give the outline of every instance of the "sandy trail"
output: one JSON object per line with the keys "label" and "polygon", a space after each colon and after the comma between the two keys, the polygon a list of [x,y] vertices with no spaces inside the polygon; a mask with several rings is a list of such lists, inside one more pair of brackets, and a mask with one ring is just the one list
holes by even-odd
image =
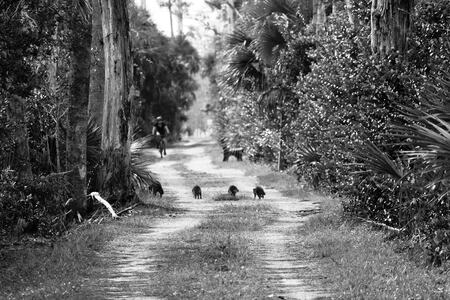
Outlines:
{"label": "sandy trail", "polygon": [[[182,143],[168,151],[169,156],[148,167],[159,177],[165,191],[165,195],[176,197],[176,206],[184,212],[173,217],[156,218],[150,228],[141,234],[117,238],[109,244],[102,256],[109,262],[107,269],[99,272],[100,276],[94,280],[90,279],[83,294],[96,299],[159,299],[152,296],[150,280],[152,273],[157,272],[159,262],[158,253],[165,250],[160,247],[176,233],[197,226],[212,210],[227,203],[201,199],[192,199],[189,171],[201,174],[196,179],[201,186],[204,194],[224,193],[230,183],[238,186],[242,194],[250,196],[257,181],[256,177],[246,176],[243,171],[230,168],[220,168],[214,165],[206,152],[206,146],[210,141],[201,140],[188,143]],[[283,293],[275,296],[282,296],[286,299],[316,299],[325,295],[307,286],[304,279],[308,277],[309,267],[296,259],[286,250],[289,243],[294,242],[293,230],[300,225],[303,219],[297,215],[297,211],[318,209],[317,204],[283,196],[274,189],[266,189],[267,198],[262,201],[245,200],[237,202],[237,205],[264,203],[272,206],[280,212],[277,220],[257,237],[261,246],[256,251],[263,264],[260,272],[266,272]],[[222,183],[220,187],[213,183],[218,179]],[[181,165],[186,171],[179,171]],[[181,157],[184,161],[176,161]]]}
{"label": "sandy trail", "polygon": [[[264,200],[250,201],[250,203],[261,203],[269,205],[273,207],[279,211],[279,216],[275,223],[264,229],[262,234],[258,237],[261,242],[261,246],[257,251],[259,256],[266,265],[261,270],[266,272],[270,277],[282,279],[277,283],[283,293],[278,296],[282,296],[286,299],[300,299],[304,300],[311,299],[326,298],[326,292],[317,290],[307,285],[306,279],[311,277],[310,272],[311,265],[306,262],[300,262],[291,255],[288,250],[288,245],[295,242],[295,230],[306,220],[307,216],[299,217],[298,212],[319,210],[319,204],[312,201],[299,201],[300,199],[289,197],[284,197],[281,193],[274,189],[269,189],[265,188],[266,196]],[[240,189],[240,193],[251,197],[253,187],[257,186],[257,177],[245,175],[243,171],[236,169],[219,168],[213,164],[210,157],[206,153],[199,157],[191,159],[185,166],[194,172],[210,174],[214,176],[219,176],[230,184],[235,184]],[[221,187],[208,189],[211,191],[223,190]],[[249,204],[248,201],[240,201],[241,204]]]}

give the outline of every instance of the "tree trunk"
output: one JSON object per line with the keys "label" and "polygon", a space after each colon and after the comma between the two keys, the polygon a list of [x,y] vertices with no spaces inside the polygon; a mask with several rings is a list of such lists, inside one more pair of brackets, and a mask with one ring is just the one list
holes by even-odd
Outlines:
{"label": "tree trunk", "polygon": [[348,17],[349,23],[354,26],[358,25],[355,22],[355,16],[353,11],[354,7],[354,3],[352,2],[355,0],[345,0],[345,7]]}
{"label": "tree trunk", "polygon": [[73,201],[78,205],[78,211],[83,211],[86,207],[86,197],[87,193],[86,176],[86,132],[88,120],[89,79],[90,75],[90,55],[91,27],[90,20],[84,19],[82,13],[77,5],[73,4],[69,23],[70,34],[71,36],[70,42],[71,66],[72,74],[70,84],[67,139],[67,153],[69,176],[69,181],[71,185]]}
{"label": "tree trunk", "polygon": [[176,14],[178,23],[178,36],[182,36],[183,34],[183,28],[184,8],[184,4],[182,0],[176,0],[176,4],[177,10]]}
{"label": "tree trunk", "polygon": [[168,6],[170,21],[171,37],[172,38],[174,38],[173,21],[172,10],[172,4],[171,0],[168,0]]}
{"label": "tree trunk", "polygon": [[398,50],[402,55],[407,50],[407,36],[410,26],[410,19],[414,4],[414,0],[372,0],[371,15],[371,44],[372,52],[382,57],[384,57],[393,52]]}
{"label": "tree trunk", "polygon": [[102,149],[105,154],[104,160],[103,175],[104,179],[114,178],[115,182],[107,182],[107,180],[102,183],[104,189],[117,191],[122,195],[116,195],[122,198],[127,195],[130,184],[130,168],[131,158],[130,153],[131,125],[131,104],[132,100],[129,96],[132,82],[132,69],[131,46],[129,35],[129,21],[126,0],[102,0],[102,17],[105,63],[105,84],[102,129]]}
{"label": "tree trunk", "polygon": [[28,134],[25,116],[26,111],[25,108],[25,100],[21,97],[14,94],[11,98],[9,108],[9,118],[11,123],[17,125],[14,136],[15,141],[14,162],[13,168],[18,172],[19,180],[23,180],[30,179],[32,175],[30,160],[30,156],[28,138]]}
{"label": "tree trunk", "polygon": [[105,64],[103,44],[102,17],[101,19],[101,0],[93,0],[92,3],[93,12],[92,19],[92,36],[91,49],[92,53],[91,62],[90,79],[89,108],[89,115],[94,118],[96,124],[100,126],[102,124],[105,77]]}
{"label": "tree trunk", "polygon": [[323,29],[325,25],[327,17],[326,14],[326,5],[325,0],[314,0],[313,3],[313,15],[312,22],[313,26],[315,29],[316,33],[320,33]]}

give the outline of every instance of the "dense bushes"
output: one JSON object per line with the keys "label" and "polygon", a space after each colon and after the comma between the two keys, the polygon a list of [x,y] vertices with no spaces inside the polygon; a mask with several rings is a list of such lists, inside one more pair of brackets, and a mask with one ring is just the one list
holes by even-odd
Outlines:
{"label": "dense bushes", "polygon": [[14,171],[9,169],[3,169],[0,175],[0,208],[0,226],[1,230],[0,235],[11,234],[20,234],[24,232],[31,233],[37,233],[41,235],[48,236],[60,233],[64,229],[65,219],[65,211],[64,204],[69,197],[68,184],[64,176],[37,177],[31,178],[26,181],[17,181],[16,175]]}
{"label": "dense bushes", "polygon": [[[227,71],[220,90],[221,97],[216,106],[218,112],[218,131],[219,136],[238,137],[252,156],[273,162],[281,150],[282,162],[287,167],[295,166],[299,179],[307,181],[313,186],[344,197],[346,211],[367,218],[401,229],[429,250],[434,262],[448,258],[449,224],[448,171],[450,132],[448,103],[449,77],[450,37],[448,33],[450,13],[448,0],[434,1],[420,0],[414,8],[414,24],[410,32],[408,52],[403,55],[396,52],[382,58],[372,55],[370,44],[370,1],[355,2],[352,12],[357,22],[351,23],[346,9],[339,9],[326,17],[326,25],[318,30],[316,26],[302,27],[294,14],[286,12],[290,6],[269,6],[268,3],[288,2],[273,0],[246,9],[242,24],[248,27],[247,36],[241,33],[230,36],[230,59],[226,62]],[[262,29],[268,23],[273,23],[271,35]],[[267,42],[269,36],[277,37],[277,41]],[[299,6],[297,15],[306,15]],[[245,61],[243,55],[236,55],[245,52],[249,58]],[[266,13],[261,16],[257,14],[259,8]],[[269,44],[269,51],[262,49]],[[280,33],[273,34],[274,28]]]}

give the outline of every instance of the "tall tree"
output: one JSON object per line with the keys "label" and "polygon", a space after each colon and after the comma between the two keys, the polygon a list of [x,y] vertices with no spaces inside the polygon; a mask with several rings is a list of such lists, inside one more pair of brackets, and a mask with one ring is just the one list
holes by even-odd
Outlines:
{"label": "tall tree", "polygon": [[160,6],[167,7],[169,12],[170,23],[171,35],[172,39],[174,37],[173,22],[173,13],[172,9],[173,3],[172,1],[174,0],[168,0],[166,1],[160,1]]}
{"label": "tall tree", "polygon": [[175,4],[176,8],[175,15],[177,16],[178,26],[178,35],[181,36],[182,36],[184,32],[183,27],[184,22],[183,21],[186,10],[189,5],[188,3],[182,0],[176,0]]}
{"label": "tall tree", "polygon": [[88,120],[88,109],[90,68],[91,16],[88,6],[80,6],[82,1],[70,1],[69,8],[71,12],[68,23],[70,38],[69,47],[71,55],[71,73],[69,101],[67,141],[68,165],[70,171],[69,175],[69,179],[72,189],[72,198],[77,205],[77,209],[81,210],[86,207],[86,199],[87,191],[86,178],[87,174],[86,159],[86,131]]}
{"label": "tall tree", "polygon": [[92,36],[91,47],[92,55],[91,59],[90,82],[89,107],[89,114],[95,120],[97,125],[102,125],[105,76],[105,64],[103,44],[103,36],[101,12],[101,0],[92,0]]}
{"label": "tall tree", "polygon": [[372,0],[371,15],[371,44],[372,52],[379,55],[380,57],[384,57],[394,51],[405,52],[407,48],[407,36],[411,23],[411,14],[413,10],[414,0]]}
{"label": "tall tree", "polygon": [[104,50],[105,60],[105,82],[102,129],[102,141],[101,146],[105,154],[104,161],[104,178],[115,178],[114,187],[110,186],[109,188],[118,190],[122,195],[116,195],[122,198],[127,195],[130,184],[130,169],[131,105],[130,89],[132,84],[132,68],[131,45],[129,34],[129,20],[126,0],[102,0],[102,15]]}

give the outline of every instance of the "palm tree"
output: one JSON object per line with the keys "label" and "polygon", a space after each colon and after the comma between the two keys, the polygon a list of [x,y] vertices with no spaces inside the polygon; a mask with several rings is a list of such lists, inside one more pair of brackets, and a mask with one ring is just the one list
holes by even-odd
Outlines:
{"label": "palm tree", "polygon": [[246,25],[244,29],[235,30],[228,38],[227,43],[230,49],[228,52],[229,58],[223,84],[235,91],[241,89],[259,92],[258,102],[264,111],[278,112],[275,118],[277,122],[273,126],[279,134],[278,153],[278,167],[282,170],[283,152],[283,128],[287,121],[282,111],[284,104],[292,98],[292,93],[275,78],[270,78],[268,71],[272,66],[287,43],[285,38],[273,20],[275,14],[281,14],[286,17],[288,26],[305,27],[304,19],[296,15],[299,3],[288,0],[266,0],[246,8],[246,19],[241,21]]}

